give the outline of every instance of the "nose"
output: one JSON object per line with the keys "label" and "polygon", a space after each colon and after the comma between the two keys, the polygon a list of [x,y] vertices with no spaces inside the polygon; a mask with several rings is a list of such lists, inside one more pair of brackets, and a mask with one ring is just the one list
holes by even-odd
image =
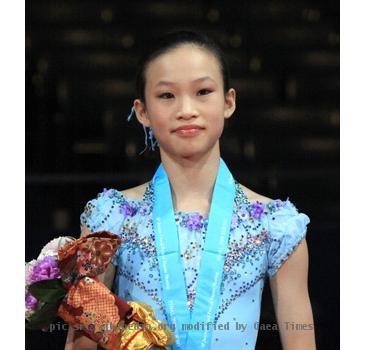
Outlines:
{"label": "nose", "polygon": [[181,99],[178,110],[177,117],[179,119],[189,119],[197,117],[198,114],[194,104],[190,97],[185,97]]}

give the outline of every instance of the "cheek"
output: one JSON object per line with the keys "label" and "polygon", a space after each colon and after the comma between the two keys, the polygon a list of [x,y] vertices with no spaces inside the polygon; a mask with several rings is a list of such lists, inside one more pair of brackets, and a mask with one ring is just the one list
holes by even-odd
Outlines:
{"label": "cheek", "polygon": [[217,120],[216,128],[218,138],[219,137],[222,135],[224,128],[224,119],[221,118],[218,122]]}
{"label": "cheek", "polygon": [[147,108],[147,114],[151,124],[152,129],[156,129],[156,131],[165,125],[166,125],[167,121],[167,113],[163,106],[154,103],[150,103],[150,104]]}
{"label": "cheek", "polygon": [[219,96],[214,96],[211,100],[207,101],[207,102],[204,107],[206,112],[210,114],[208,115],[214,115],[215,118],[218,118],[223,117],[224,113],[224,109],[225,105],[224,103],[224,99],[222,96],[218,95]]}
{"label": "cheek", "polygon": [[151,124],[153,130],[155,134],[155,135],[159,135],[163,134],[164,130],[166,127],[165,123],[161,120],[157,119],[155,119]]}
{"label": "cheek", "polygon": [[224,125],[224,110],[220,104],[212,104],[207,111],[207,120],[211,123],[209,124],[214,125],[218,128]]}
{"label": "cheek", "polygon": [[224,112],[224,111],[217,108],[213,113],[212,111],[211,117],[210,124],[214,129],[216,136],[220,137],[223,131],[225,123]]}

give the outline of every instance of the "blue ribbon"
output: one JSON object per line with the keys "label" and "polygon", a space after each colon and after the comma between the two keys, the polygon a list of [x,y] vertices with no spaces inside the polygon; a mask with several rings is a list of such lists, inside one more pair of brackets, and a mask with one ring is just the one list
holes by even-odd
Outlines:
{"label": "blue ribbon", "polygon": [[[180,257],[179,240],[175,219],[170,184],[162,163],[153,178],[154,190],[153,222],[156,241],[156,248],[162,282],[162,291],[169,324],[174,325],[176,342],[173,347],[174,350],[209,349],[212,335],[212,327],[206,326],[213,323],[215,314],[217,310],[225,256],[227,249],[235,192],[234,178],[221,158],[219,168],[214,188],[203,254],[201,260],[195,301],[192,314],[188,308],[186,290],[182,261]],[[187,330],[189,324],[193,325],[197,323],[206,325],[200,330]]]}

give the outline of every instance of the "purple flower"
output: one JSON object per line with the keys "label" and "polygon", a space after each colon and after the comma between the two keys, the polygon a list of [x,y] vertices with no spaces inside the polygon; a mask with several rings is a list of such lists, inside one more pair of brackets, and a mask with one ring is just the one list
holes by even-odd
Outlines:
{"label": "purple flower", "polygon": [[27,310],[34,310],[38,302],[37,300],[30,292],[26,292],[25,299],[25,305]]}
{"label": "purple flower", "polygon": [[262,215],[264,212],[264,204],[260,202],[255,202],[251,207],[251,215],[253,218],[260,219]]}
{"label": "purple flower", "polygon": [[46,257],[39,261],[34,265],[31,277],[31,283],[32,283],[43,280],[48,280],[58,278],[60,278],[60,271],[57,264],[56,257],[52,256],[46,256]]}
{"label": "purple flower", "polygon": [[137,208],[127,203],[120,206],[120,213],[124,215],[125,216],[134,216],[136,214],[137,210]]}
{"label": "purple flower", "polygon": [[189,230],[198,230],[202,228],[203,224],[203,217],[199,214],[191,214],[193,215],[189,215],[186,222],[186,225]]}

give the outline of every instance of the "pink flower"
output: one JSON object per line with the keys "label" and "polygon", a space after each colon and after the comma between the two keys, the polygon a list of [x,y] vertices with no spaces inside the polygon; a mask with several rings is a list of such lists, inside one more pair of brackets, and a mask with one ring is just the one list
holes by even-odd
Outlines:
{"label": "pink flower", "polygon": [[31,277],[33,273],[33,268],[37,261],[35,260],[33,260],[25,264],[25,284],[27,285],[31,284]]}
{"label": "pink flower", "polygon": [[59,237],[52,240],[45,245],[37,259],[38,260],[42,259],[46,256],[57,256],[58,249],[73,241],[75,239],[74,238],[66,236],[64,237]]}

